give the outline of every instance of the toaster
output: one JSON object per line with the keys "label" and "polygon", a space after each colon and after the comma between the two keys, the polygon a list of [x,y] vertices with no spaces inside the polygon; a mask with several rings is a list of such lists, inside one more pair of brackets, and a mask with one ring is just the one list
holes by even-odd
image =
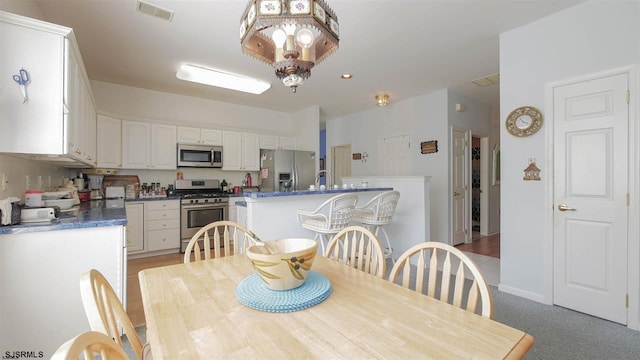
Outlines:
{"label": "toaster", "polygon": [[120,186],[109,186],[105,188],[105,197],[108,199],[125,198],[125,191],[124,187]]}
{"label": "toaster", "polygon": [[29,208],[26,207],[21,209],[20,218],[21,223],[47,222],[57,219],[59,215],[59,208],[55,207],[51,207]]}

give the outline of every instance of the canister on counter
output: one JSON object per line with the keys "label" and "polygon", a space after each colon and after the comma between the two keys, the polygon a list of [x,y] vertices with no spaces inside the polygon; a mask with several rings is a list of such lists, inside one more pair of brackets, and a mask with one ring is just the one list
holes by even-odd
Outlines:
{"label": "canister on counter", "polygon": [[38,189],[33,189],[35,190],[27,190],[25,193],[25,205],[28,207],[39,207],[43,205],[42,197],[43,193],[43,191]]}

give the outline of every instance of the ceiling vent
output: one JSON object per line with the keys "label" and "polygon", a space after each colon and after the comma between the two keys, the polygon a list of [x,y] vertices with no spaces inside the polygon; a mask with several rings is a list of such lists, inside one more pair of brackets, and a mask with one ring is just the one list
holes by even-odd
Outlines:
{"label": "ceiling vent", "polygon": [[492,86],[490,85],[498,84],[499,82],[499,77],[500,77],[499,73],[495,73],[497,74],[488,75],[477,79],[472,80],[472,82],[478,86],[483,87]]}
{"label": "ceiling vent", "polygon": [[136,6],[136,10],[142,12],[171,22],[174,15],[174,12],[157,6],[149,3],[138,0]]}

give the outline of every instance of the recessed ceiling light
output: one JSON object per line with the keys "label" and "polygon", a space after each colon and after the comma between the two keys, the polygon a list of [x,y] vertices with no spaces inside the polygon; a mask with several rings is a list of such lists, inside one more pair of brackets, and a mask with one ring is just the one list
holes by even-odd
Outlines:
{"label": "recessed ceiling light", "polygon": [[203,84],[218,87],[239,91],[255,94],[261,94],[270,88],[271,84],[260,80],[239,75],[228,73],[218,70],[187,64],[183,64],[180,69],[176,74],[177,78],[184,80]]}
{"label": "recessed ceiling light", "polygon": [[351,79],[352,77],[352,75],[350,74],[345,74],[341,75],[341,78],[344,79]]}

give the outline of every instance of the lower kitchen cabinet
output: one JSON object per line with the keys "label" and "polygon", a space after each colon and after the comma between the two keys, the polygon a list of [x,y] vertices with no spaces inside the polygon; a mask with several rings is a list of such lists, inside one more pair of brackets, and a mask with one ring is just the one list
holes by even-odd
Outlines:
{"label": "lower kitchen cabinet", "polygon": [[[127,226],[127,245],[130,258],[135,258],[174,253],[179,252],[180,242],[180,207],[179,200],[152,200],[150,201],[142,201],[138,203],[130,203],[126,204],[128,225]],[[142,244],[135,239],[143,238]],[[129,236],[131,234],[131,243]]]}
{"label": "lower kitchen cabinet", "polygon": [[127,218],[126,235],[126,246],[129,254],[140,252],[144,250],[144,203],[128,203],[125,205]]}
{"label": "lower kitchen cabinet", "polygon": [[180,236],[179,201],[175,200],[167,201],[152,201],[145,204],[145,227],[147,250],[152,251],[172,249],[178,249],[180,246]]}

